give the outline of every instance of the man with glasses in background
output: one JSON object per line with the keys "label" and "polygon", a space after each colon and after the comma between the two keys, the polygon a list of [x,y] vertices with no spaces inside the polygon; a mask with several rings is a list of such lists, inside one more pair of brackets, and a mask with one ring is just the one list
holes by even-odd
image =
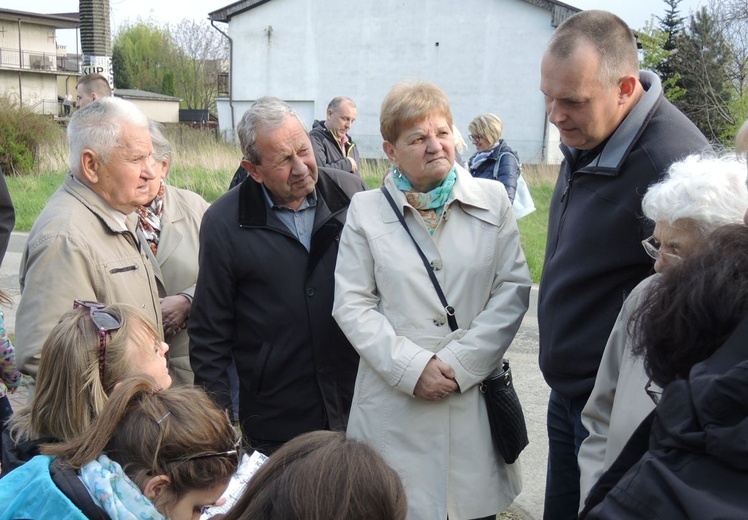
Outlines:
{"label": "man with glasses in background", "polygon": [[159,297],[152,267],[136,235],[137,217],[133,211],[150,200],[148,182],[156,176],[148,118],[134,105],[122,99],[106,96],[76,112],[72,117],[67,130],[70,146],[71,171],[36,219],[25,246],[20,267],[21,299],[16,316],[15,345],[19,368],[32,376],[36,375],[41,348],[51,330],[75,299],[109,303],[126,303],[139,308],[151,318],[158,331],[162,331]]}

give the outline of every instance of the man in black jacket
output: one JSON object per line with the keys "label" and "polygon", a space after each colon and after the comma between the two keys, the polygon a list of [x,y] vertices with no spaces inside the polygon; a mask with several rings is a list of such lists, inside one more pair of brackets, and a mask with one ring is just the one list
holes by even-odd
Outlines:
{"label": "man in black jacket", "polygon": [[697,128],[664,97],[659,79],[655,74],[639,70],[636,42],[630,29],[621,19],[606,11],[584,11],[572,16],[557,28],[543,57],[541,68],[541,85],[550,122],[559,129],[564,157],[550,207],[547,246],[538,307],[541,370],[551,389],[548,411],[549,456],[544,519],[576,519],[579,503],[579,472],[576,456],[587,432],[581,422],[581,412],[591,392],[604,347],[627,293],[652,272],[652,262],[640,244],[652,234],[653,225],[642,217],[641,200],[649,185],[659,180],[672,162],[709,147],[707,141]]}
{"label": "man in black jacket", "polygon": [[235,360],[239,382],[239,418],[244,436],[254,448],[267,455],[298,434],[314,430],[346,428],[359,358],[331,316],[334,288],[334,273],[339,241],[351,195],[366,188],[359,178],[341,171],[317,167],[309,137],[298,115],[285,103],[275,98],[261,98],[247,111],[237,127],[244,158],[242,162],[250,177],[218,199],[204,215],[200,236],[200,267],[188,329],[191,340],[190,356],[196,384],[202,384],[226,410],[231,406],[227,368]]}
{"label": "man in black jacket", "polygon": [[359,165],[360,159],[357,147],[350,137],[348,133],[357,116],[356,104],[349,98],[340,96],[335,98],[328,104],[326,115],[326,121],[315,121],[309,134],[314,148],[314,152],[318,166],[338,169],[359,175]]}
{"label": "man in black jacket", "polygon": [[2,169],[0,167],[0,264],[5,256],[15,222],[15,212],[11,197]]}

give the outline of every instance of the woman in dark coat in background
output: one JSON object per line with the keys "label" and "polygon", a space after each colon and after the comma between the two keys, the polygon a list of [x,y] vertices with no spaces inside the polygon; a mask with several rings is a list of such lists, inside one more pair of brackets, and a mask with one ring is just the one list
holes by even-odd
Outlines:
{"label": "woman in dark coat in background", "polygon": [[469,124],[470,138],[478,151],[468,160],[468,168],[473,177],[487,178],[500,181],[506,189],[510,202],[514,201],[520,169],[520,164],[517,154],[506,143],[501,137],[503,129],[502,121],[494,114],[488,113],[477,117]]}

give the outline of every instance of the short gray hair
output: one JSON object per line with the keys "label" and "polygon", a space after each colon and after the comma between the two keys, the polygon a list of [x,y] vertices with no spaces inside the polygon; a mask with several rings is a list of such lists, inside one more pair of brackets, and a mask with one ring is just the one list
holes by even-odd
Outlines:
{"label": "short gray hair", "polygon": [[331,110],[334,111],[339,108],[341,104],[345,101],[350,102],[353,107],[356,108],[355,102],[351,99],[347,97],[343,96],[338,96],[333,98],[328,105],[327,110]]}
{"label": "short gray hair", "polygon": [[665,178],[658,183],[651,186],[643,197],[642,206],[644,215],[655,222],[661,221],[673,226],[677,220],[687,219],[693,221],[701,233],[705,235],[724,225],[742,223],[744,214],[748,208],[748,189],[745,182],[746,172],[745,161],[731,154],[720,157],[705,155],[692,155],[671,165]]}
{"label": "short gray hair", "polygon": [[77,176],[81,173],[81,157],[84,150],[91,149],[103,163],[107,164],[110,159],[111,151],[120,144],[121,123],[127,123],[147,130],[149,126],[148,119],[137,106],[130,102],[116,97],[103,97],[74,113],[68,125],[67,132],[69,143],[71,172]]}
{"label": "short gray hair", "polygon": [[244,159],[255,165],[261,165],[262,155],[257,145],[257,135],[260,130],[273,130],[281,126],[288,117],[295,117],[307,131],[304,123],[295,111],[285,102],[275,97],[267,96],[257,99],[244,114],[237,126],[237,132],[240,142],[241,149]]}
{"label": "short gray hair", "polygon": [[168,162],[170,166],[174,157],[173,149],[170,143],[163,133],[164,125],[154,120],[150,120],[149,125],[153,147],[153,151],[152,155],[155,161],[159,163],[164,162]]}
{"label": "short gray hair", "polygon": [[569,59],[582,43],[588,43],[594,48],[600,58],[600,66],[598,72],[598,80],[606,86],[615,85],[622,75],[629,74],[638,75],[639,71],[638,51],[634,34],[628,25],[619,17],[607,11],[599,10],[587,10],[575,14],[563,22],[552,35],[546,52],[552,56],[562,60]]}

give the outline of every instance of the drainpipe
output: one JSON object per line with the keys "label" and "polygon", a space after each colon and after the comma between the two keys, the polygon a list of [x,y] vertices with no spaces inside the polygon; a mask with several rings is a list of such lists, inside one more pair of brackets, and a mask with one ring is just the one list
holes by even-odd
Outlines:
{"label": "drainpipe", "polygon": [[235,119],[233,99],[233,41],[230,36],[216,26],[214,24],[214,20],[211,19],[210,23],[212,27],[225,37],[229,42],[229,101],[231,121],[232,137],[235,130]]}
{"label": "drainpipe", "polygon": [[21,20],[19,17],[18,22],[18,32],[19,54],[19,67],[18,76],[19,98],[19,104],[23,106],[23,100],[22,77],[23,55],[22,47],[21,28]]}

